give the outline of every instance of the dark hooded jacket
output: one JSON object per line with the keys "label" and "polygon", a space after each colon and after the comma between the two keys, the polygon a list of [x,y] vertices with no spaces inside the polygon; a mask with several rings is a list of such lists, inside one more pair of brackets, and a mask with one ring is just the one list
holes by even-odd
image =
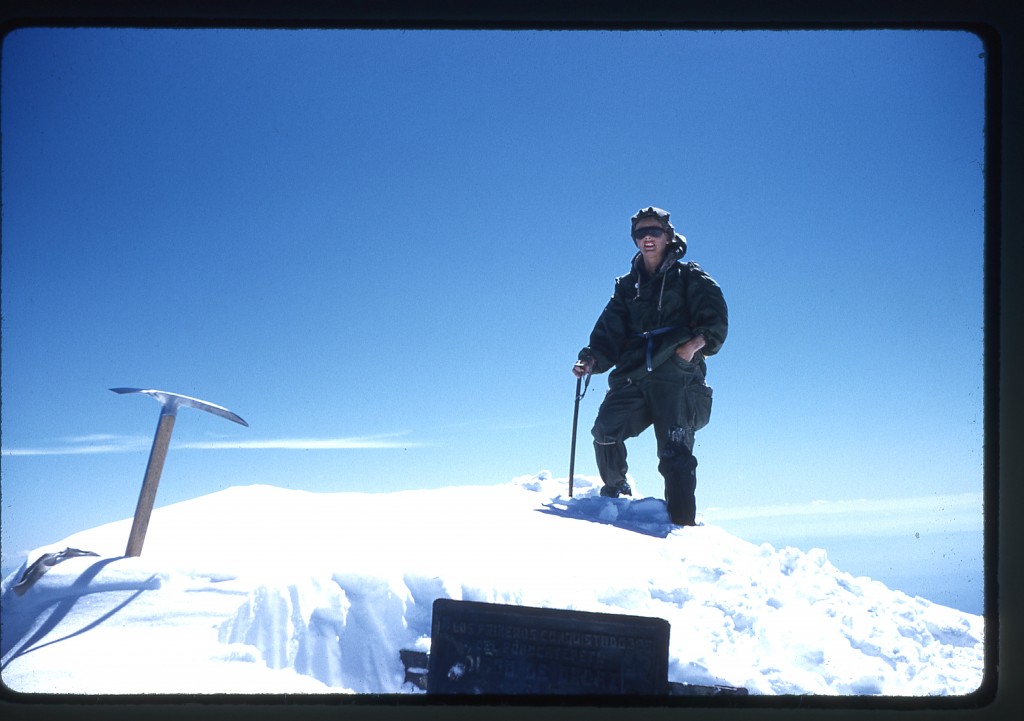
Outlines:
{"label": "dark hooded jacket", "polygon": [[686,249],[685,239],[677,235],[666,251],[666,257],[653,276],[647,272],[640,252],[633,257],[631,273],[616,279],[614,292],[591,333],[589,345],[580,351],[580,360],[593,360],[593,372],[602,373],[614,367],[609,379],[609,387],[642,378],[671,357],[676,347],[699,334],[705,338],[707,344],[693,359],[704,369],[703,357],[716,354],[726,338],[728,325],[727,305],[719,285],[694,262],[682,262]]}

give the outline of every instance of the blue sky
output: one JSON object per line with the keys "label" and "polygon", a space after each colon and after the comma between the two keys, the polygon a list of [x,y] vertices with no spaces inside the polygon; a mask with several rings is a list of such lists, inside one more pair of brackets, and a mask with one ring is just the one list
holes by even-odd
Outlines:
{"label": "blue sky", "polygon": [[[4,37],[2,76],[2,536],[4,560],[88,526],[132,515],[159,408],[147,397],[113,395],[114,386],[158,388],[223,404],[249,421],[249,429],[189,409],[181,410],[157,501],[159,506],[239,484],[260,482],[319,491],[377,491],[500,482],[544,469],[567,475],[574,383],[569,368],[633,253],[627,220],[640,206],[667,207],[695,259],[721,284],[730,307],[730,336],[708,369],[716,400],[711,424],[697,436],[700,508],[977,494],[978,506],[967,511],[980,530],[983,432],[984,48],[979,37],[960,31],[615,32],[23,29]],[[588,432],[605,386],[598,376],[581,405],[577,473],[596,474]],[[630,444],[631,470],[642,493],[660,493],[652,437]]]}

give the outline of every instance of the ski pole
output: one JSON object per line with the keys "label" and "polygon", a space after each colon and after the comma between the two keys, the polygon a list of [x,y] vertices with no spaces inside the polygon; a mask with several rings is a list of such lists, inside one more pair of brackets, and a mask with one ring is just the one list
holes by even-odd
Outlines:
{"label": "ski pole", "polygon": [[583,386],[583,391],[581,394],[581,389],[582,377],[577,377],[575,395],[575,399],[572,430],[569,476],[569,497],[572,498],[573,494],[575,454],[577,433],[579,406],[580,402],[585,394],[590,381],[590,374],[586,373],[586,385]]}

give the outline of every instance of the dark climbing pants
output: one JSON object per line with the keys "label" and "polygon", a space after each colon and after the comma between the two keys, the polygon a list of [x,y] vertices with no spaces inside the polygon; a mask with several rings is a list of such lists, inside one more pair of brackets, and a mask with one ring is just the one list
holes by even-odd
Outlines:
{"label": "dark climbing pants", "polygon": [[625,440],[635,437],[653,425],[657,443],[660,471],[665,481],[665,498],[672,521],[680,525],[693,525],[695,518],[696,459],[692,452],[696,432],[707,424],[710,416],[712,391],[705,383],[703,368],[696,363],[685,361],[674,355],[642,379],[610,387],[601,405],[592,431],[598,468],[604,484],[614,486],[626,480],[627,467]]}

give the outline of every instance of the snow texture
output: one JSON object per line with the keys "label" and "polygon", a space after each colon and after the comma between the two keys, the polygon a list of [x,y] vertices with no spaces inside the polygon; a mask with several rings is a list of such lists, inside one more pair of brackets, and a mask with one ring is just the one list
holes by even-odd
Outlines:
{"label": "snow texture", "polygon": [[567,481],[543,472],[504,484],[379,494],[306,492],[261,485],[237,487],[155,510],[141,558],[122,558],[131,519],[84,531],[30,553],[26,565],[45,553],[72,547],[101,554],[71,558],[54,566],[21,596],[11,590],[24,568],[4,580],[2,588],[2,681],[16,692],[93,694],[214,693],[422,693],[406,681],[399,650],[430,651],[431,605],[439,598],[660,617],[671,624],[669,681],[743,687],[753,694],[893,695],[902,696],[964,695],[978,690],[984,674],[984,619],[837,570],[820,549],[802,550],[747,543],[710,523],[682,529],[671,524],[662,500],[646,497],[607,499],[597,496],[598,479],[577,476],[573,498],[567,498]]}

